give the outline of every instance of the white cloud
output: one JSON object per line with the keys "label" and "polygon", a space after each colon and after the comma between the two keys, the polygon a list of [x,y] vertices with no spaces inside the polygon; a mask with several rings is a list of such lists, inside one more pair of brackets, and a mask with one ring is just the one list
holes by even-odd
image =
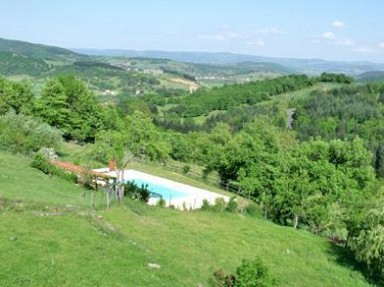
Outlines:
{"label": "white cloud", "polygon": [[339,20],[332,22],[332,26],[336,28],[339,28],[340,29],[344,27],[346,25],[341,21],[337,21]]}
{"label": "white cloud", "polygon": [[380,43],[378,45],[379,48],[384,49],[384,42]]}
{"label": "white cloud", "polygon": [[352,46],[356,45],[356,42],[352,39],[345,37],[340,37],[335,34],[332,32],[325,32],[321,37],[325,39],[327,44],[333,45],[344,46]]}
{"label": "white cloud", "polygon": [[323,33],[322,37],[326,39],[331,40],[337,39],[337,36],[332,32],[327,32]]}

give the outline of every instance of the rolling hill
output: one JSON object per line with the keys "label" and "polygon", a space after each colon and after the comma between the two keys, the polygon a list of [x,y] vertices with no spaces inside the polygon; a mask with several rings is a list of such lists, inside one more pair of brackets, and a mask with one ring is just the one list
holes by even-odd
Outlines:
{"label": "rolling hill", "polygon": [[[294,73],[295,71],[278,64],[265,62],[224,63],[218,64],[197,63],[183,62],[174,60],[143,57],[139,55],[132,57],[101,56],[95,55],[85,55],[62,48],[0,38],[0,59],[2,63],[0,70],[0,74],[7,77],[28,76],[41,79],[62,73],[72,73],[78,76],[90,84],[92,88],[101,93],[105,90],[113,90],[117,92],[127,91],[134,94],[138,91],[154,91],[145,87],[140,87],[141,80],[135,81],[135,78],[154,78],[153,82],[161,82],[163,89],[180,89],[186,91],[198,81],[204,85],[222,85],[226,83],[243,82],[278,76],[284,74]],[[131,87],[121,84],[131,78]]]}
{"label": "rolling hill", "polygon": [[112,50],[82,49],[74,49],[72,50],[84,54],[93,55],[116,56],[135,57],[158,58],[162,58],[171,59],[177,61],[196,63],[225,64],[232,64],[245,62],[266,63],[271,63],[283,66],[298,73],[311,74],[319,74],[323,72],[346,73],[346,74],[357,75],[366,72],[376,70],[384,71],[384,63],[361,62],[328,61],[320,59],[305,59],[283,58],[265,57],[232,53],[196,52],[180,52],[158,51]]}
{"label": "rolling hill", "polygon": [[361,82],[368,83],[366,82],[384,81],[384,71],[370,71],[356,76],[356,79]]}
{"label": "rolling hill", "polygon": [[278,226],[261,218],[234,214],[208,211],[185,212],[149,206],[129,200],[120,206],[116,203],[109,211],[105,207],[105,199],[102,193],[95,193],[95,211],[89,211],[90,193],[73,184],[56,177],[50,177],[29,167],[29,158],[13,155],[0,151],[0,175],[2,183],[0,187],[0,258],[2,265],[0,272],[0,285],[5,286],[184,286],[209,286],[207,282],[215,270],[222,269],[227,272],[232,272],[243,258],[252,259],[256,256],[261,257],[266,266],[282,286],[370,286],[361,274],[353,270],[350,263],[343,261],[337,247],[324,239],[302,230]]}
{"label": "rolling hill", "polygon": [[27,42],[15,40],[11,40],[0,38],[0,52],[8,52],[14,55],[18,55],[34,59],[49,61],[56,61],[60,60],[67,61],[73,60],[86,57],[85,56],[66,49],[61,48],[57,47],[39,44],[35,44]]}

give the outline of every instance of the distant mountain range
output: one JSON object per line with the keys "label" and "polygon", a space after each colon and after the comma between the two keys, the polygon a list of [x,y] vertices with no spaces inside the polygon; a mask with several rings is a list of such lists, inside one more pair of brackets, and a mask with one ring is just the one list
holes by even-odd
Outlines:
{"label": "distant mountain range", "polygon": [[115,66],[125,71],[127,69],[141,71],[155,70],[167,73],[176,73],[180,76],[199,79],[206,79],[215,78],[218,82],[221,78],[221,83],[239,82],[284,74],[302,73],[312,75],[328,72],[343,73],[355,76],[359,79],[366,81],[381,79],[384,71],[384,63],[360,62],[341,62],[316,59],[299,59],[264,57],[231,53],[187,52],[118,50],[76,49],[70,50],[57,47],[0,38],[0,75],[10,76],[19,75],[27,75],[35,77],[43,77],[63,71],[78,71],[80,63],[82,73],[89,73],[96,67],[109,75]]}
{"label": "distant mountain range", "polygon": [[219,64],[231,64],[247,62],[256,62],[279,64],[277,65],[285,66],[287,70],[294,71],[298,73],[313,74],[318,74],[324,72],[344,73],[352,75],[357,75],[371,71],[384,71],[384,63],[362,62],[354,62],[332,61],[317,59],[305,59],[283,58],[265,57],[249,55],[220,52],[216,53],[206,52],[184,52],[154,51],[116,50],[79,49],[71,49],[76,52],[82,54],[97,56],[112,56],[154,58],[159,58],[192,63]]}

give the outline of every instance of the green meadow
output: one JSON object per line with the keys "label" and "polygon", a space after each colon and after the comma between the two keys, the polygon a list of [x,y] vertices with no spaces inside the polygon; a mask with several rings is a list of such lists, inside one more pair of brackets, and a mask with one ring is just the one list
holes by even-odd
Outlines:
{"label": "green meadow", "polygon": [[233,272],[243,259],[260,257],[271,273],[279,282],[281,286],[369,286],[362,275],[340,259],[336,247],[323,238],[313,235],[306,231],[276,225],[259,217],[209,211],[178,211],[166,208],[152,207],[127,199],[123,206],[116,203],[110,209],[106,209],[104,196],[101,191],[95,195],[96,207],[92,212],[89,207],[89,192],[76,185],[59,178],[48,176],[30,167],[28,158],[0,152],[0,286],[208,286],[208,280],[216,270],[221,269],[228,273]]}

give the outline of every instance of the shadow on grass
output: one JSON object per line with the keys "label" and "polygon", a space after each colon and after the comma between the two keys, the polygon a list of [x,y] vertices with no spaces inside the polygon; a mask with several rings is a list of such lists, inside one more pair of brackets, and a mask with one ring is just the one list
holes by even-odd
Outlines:
{"label": "shadow on grass", "polygon": [[352,250],[339,244],[330,243],[328,252],[330,253],[335,260],[336,263],[349,269],[357,272],[361,273],[363,277],[367,280],[367,282],[373,286],[384,286],[384,282],[380,274],[374,274],[368,270],[367,266],[361,262],[357,261]]}

